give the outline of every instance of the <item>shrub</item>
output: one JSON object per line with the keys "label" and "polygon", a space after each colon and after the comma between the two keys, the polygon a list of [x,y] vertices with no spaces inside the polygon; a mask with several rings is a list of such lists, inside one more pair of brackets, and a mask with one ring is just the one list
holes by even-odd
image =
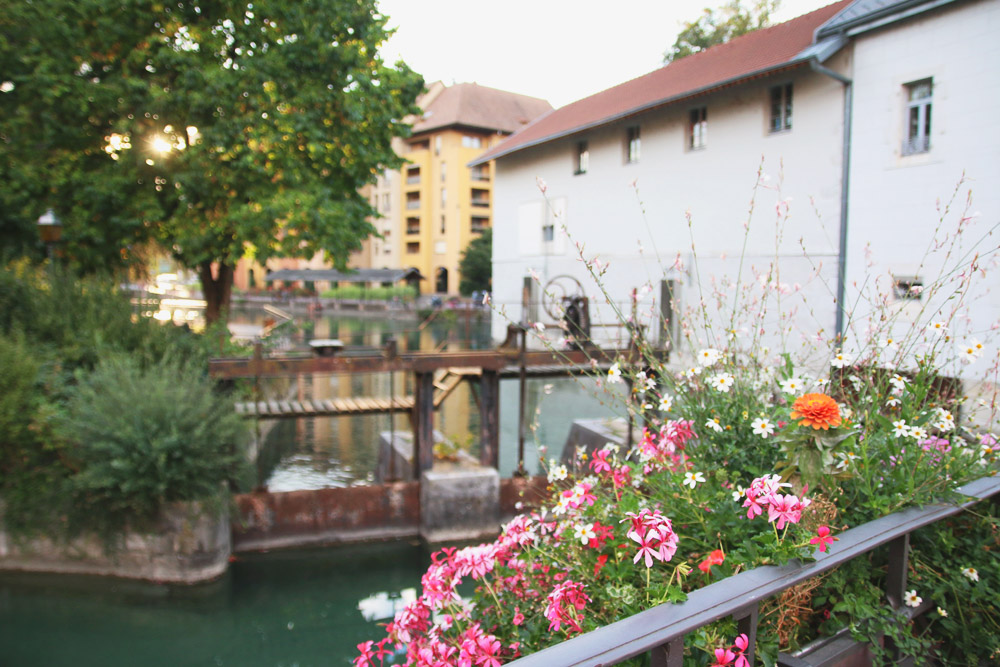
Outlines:
{"label": "shrub", "polygon": [[248,476],[249,465],[240,445],[244,440],[243,426],[228,400],[214,394],[212,384],[201,365],[168,357],[145,366],[133,358],[116,354],[100,361],[92,373],[78,373],[78,383],[68,390],[66,409],[57,422],[58,433],[72,444],[68,454],[76,471],[70,482],[78,511],[99,514],[114,523],[152,518],[165,503],[179,501],[219,499],[222,485]]}

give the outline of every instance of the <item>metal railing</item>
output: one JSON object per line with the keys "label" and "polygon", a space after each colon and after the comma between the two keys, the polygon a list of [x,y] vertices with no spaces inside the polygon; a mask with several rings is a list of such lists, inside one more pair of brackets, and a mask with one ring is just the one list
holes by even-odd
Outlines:
{"label": "metal railing", "polygon": [[[724,617],[733,616],[737,622],[737,632],[749,636],[749,648],[745,654],[752,666],[760,602],[804,581],[814,577],[887,544],[889,553],[886,595],[893,608],[901,608],[906,587],[910,533],[920,528],[959,513],[977,502],[1000,494],[1000,477],[985,477],[962,486],[957,492],[973,499],[962,504],[937,504],[903,510],[845,531],[830,551],[818,554],[815,562],[801,563],[794,561],[784,566],[764,566],[740,573],[695,591],[682,604],[663,604],[508,663],[520,667],[556,667],[613,665],[650,651],[652,667],[681,667],[685,635]],[[783,661],[779,658],[778,665],[796,665],[811,664],[794,658]]]}

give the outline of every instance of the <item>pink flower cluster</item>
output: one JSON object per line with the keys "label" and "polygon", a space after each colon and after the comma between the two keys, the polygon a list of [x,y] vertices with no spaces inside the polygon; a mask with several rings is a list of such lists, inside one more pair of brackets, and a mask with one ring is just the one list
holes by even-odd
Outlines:
{"label": "pink flower cluster", "polygon": [[549,631],[558,630],[565,624],[574,632],[581,632],[582,611],[590,600],[589,596],[585,593],[583,584],[567,579],[556,586],[552,593],[547,596],[547,603],[544,613],[545,617],[550,621]]}
{"label": "pink flower cluster", "polygon": [[802,510],[811,503],[807,498],[800,499],[794,495],[780,493],[781,487],[790,485],[781,483],[779,475],[766,475],[754,480],[746,491],[746,498],[742,506],[748,508],[747,515],[748,520],[762,515],[764,506],[768,511],[768,522],[776,522],[777,529],[783,529],[788,522],[796,524],[800,521]]}
{"label": "pink flower cluster", "polygon": [[654,559],[664,562],[670,561],[676,551],[679,538],[673,530],[671,521],[658,511],[645,508],[638,513],[628,512],[622,522],[631,521],[631,527],[626,536],[639,544],[639,549],[632,562],[637,563],[644,558],[646,567],[651,567]]}
{"label": "pink flower cluster", "polygon": [[638,444],[640,454],[644,460],[651,461],[661,464],[677,464],[683,462],[683,455],[678,453],[684,450],[687,442],[695,436],[692,428],[693,422],[689,420],[667,420],[658,432],[644,429],[643,437]]}
{"label": "pink flower cluster", "polygon": [[716,660],[710,667],[724,667],[731,664],[735,667],[750,667],[750,662],[744,655],[749,647],[749,639],[746,634],[741,634],[735,639],[733,648],[723,648],[715,649],[714,653]]}

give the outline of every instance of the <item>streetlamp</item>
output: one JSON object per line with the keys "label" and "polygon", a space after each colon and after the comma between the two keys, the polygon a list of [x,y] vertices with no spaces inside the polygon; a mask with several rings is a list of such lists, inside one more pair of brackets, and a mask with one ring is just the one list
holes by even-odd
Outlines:
{"label": "streetlamp", "polygon": [[38,218],[37,223],[41,240],[45,244],[48,260],[53,261],[54,247],[61,239],[62,223],[51,208]]}

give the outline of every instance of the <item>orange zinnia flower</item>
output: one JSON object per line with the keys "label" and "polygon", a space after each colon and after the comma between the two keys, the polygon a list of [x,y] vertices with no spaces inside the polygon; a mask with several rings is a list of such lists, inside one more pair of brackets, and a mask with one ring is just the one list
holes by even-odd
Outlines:
{"label": "orange zinnia flower", "polygon": [[822,429],[827,430],[831,427],[838,427],[841,423],[841,418],[837,402],[828,395],[819,393],[810,393],[797,398],[793,405],[793,410],[790,416],[794,419],[802,418],[801,425],[810,426],[814,429]]}

